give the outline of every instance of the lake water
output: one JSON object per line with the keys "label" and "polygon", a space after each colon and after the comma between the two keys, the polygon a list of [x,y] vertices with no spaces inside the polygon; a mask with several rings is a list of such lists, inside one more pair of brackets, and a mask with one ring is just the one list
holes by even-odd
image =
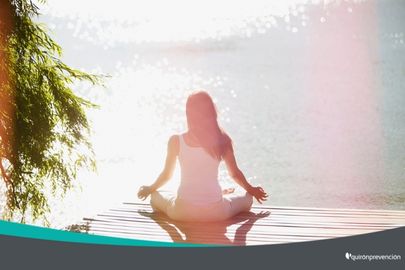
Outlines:
{"label": "lake water", "polygon": [[[51,28],[54,37],[64,48],[64,60],[71,65],[88,71],[111,75],[105,81],[105,88],[92,89],[78,84],[77,92],[102,106],[99,110],[89,112],[94,128],[93,141],[98,161],[98,174],[83,172],[78,180],[82,188],[71,191],[65,200],[53,202],[52,223],[55,227],[68,224],[120,201],[134,199],[139,186],[155,179],[163,165],[168,137],[185,130],[185,99],[193,89],[206,89],[214,97],[220,112],[220,122],[233,139],[239,166],[252,183],[262,185],[271,195],[267,204],[291,206],[356,208],[405,209],[405,1],[396,0],[376,1],[243,1],[203,1],[191,4],[186,1],[102,1],[65,1],[49,0],[40,19]],[[220,177],[223,186],[234,185],[222,166]],[[175,190],[179,176],[178,172],[167,188]]]}

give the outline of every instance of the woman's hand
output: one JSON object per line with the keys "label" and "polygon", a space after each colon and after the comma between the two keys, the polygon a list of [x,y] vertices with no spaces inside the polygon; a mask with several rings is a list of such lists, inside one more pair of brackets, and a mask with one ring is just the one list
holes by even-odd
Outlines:
{"label": "woman's hand", "polygon": [[268,194],[264,191],[262,187],[258,186],[256,187],[251,187],[248,191],[248,193],[255,197],[257,201],[261,204],[262,202],[267,200]]}
{"label": "woman's hand", "polygon": [[138,198],[142,200],[144,200],[153,192],[150,186],[141,186],[138,192]]}

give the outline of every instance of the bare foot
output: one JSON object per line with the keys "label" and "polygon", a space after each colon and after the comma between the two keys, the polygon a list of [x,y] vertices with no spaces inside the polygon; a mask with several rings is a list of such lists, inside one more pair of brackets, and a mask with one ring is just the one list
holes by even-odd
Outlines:
{"label": "bare foot", "polygon": [[222,194],[224,195],[233,193],[235,190],[235,188],[225,188],[227,189],[223,189]]}

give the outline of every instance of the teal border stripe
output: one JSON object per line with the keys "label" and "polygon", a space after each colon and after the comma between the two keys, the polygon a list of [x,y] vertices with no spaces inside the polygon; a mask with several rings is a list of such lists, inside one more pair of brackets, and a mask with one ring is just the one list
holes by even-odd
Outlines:
{"label": "teal border stripe", "polygon": [[148,241],[115,237],[97,235],[72,232],[48,228],[0,220],[0,235],[4,235],[18,237],[53,241],[66,242],[89,244],[109,245],[126,246],[160,247],[208,247],[213,245],[196,244],[186,243],[174,243],[154,241]]}

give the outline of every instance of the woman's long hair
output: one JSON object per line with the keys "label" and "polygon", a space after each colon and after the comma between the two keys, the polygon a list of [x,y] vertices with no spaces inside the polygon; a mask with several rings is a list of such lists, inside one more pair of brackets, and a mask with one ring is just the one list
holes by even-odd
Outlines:
{"label": "woman's long hair", "polygon": [[186,105],[186,112],[188,127],[190,132],[198,141],[201,146],[214,158],[221,160],[223,157],[226,151],[232,149],[231,146],[232,142],[230,138],[221,128],[218,123],[217,116],[217,111],[212,99],[208,93],[204,91],[199,91],[189,96]]}

